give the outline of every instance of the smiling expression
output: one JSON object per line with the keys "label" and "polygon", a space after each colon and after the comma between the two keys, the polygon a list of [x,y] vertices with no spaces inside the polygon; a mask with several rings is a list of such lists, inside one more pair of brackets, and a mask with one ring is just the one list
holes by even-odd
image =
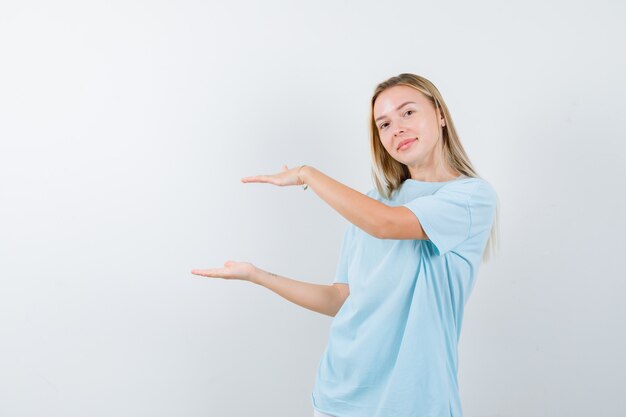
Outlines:
{"label": "smiling expression", "polygon": [[414,88],[403,85],[398,85],[387,89],[378,95],[374,104],[373,111],[376,126],[382,145],[395,160],[408,166],[426,166],[435,165],[441,154],[441,147],[440,140],[442,125],[446,124],[440,112],[423,93]]}

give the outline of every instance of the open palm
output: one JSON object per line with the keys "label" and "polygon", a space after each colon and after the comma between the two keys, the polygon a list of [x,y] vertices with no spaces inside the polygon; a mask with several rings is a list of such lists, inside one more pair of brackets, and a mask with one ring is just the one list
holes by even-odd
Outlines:
{"label": "open palm", "polygon": [[301,167],[289,169],[287,165],[284,165],[282,171],[276,174],[268,175],[261,175],[245,177],[240,180],[245,183],[268,183],[279,186],[302,185],[302,182],[299,177],[298,174]]}
{"label": "open palm", "polygon": [[191,270],[192,274],[198,275],[206,277],[229,279],[250,280],[258,270],[253,264],[246,262],[226,261],[223,268],[203,269],[197,269]]}

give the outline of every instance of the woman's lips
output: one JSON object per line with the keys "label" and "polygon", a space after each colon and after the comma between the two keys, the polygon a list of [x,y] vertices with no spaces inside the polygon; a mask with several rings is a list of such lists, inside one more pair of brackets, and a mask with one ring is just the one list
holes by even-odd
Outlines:
{"label": "woman's lips", "polygon": [[402,141],[399,145],[397,149],[398,150],[404,150],[410,147],[417,139],[415,138],[411,139],[410,139]]}

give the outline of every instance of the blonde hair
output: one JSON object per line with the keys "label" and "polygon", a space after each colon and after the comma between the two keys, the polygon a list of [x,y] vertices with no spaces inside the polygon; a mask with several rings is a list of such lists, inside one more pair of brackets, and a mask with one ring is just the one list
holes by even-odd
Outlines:
{"label": "blonde hair", "polygon": [[[405,73],[392,77],[377,86],[371,99],[370,118],[370,140],[372,164],[372,175],[377,189],[380,194],[388,199],[395,190],[399,188],[404,181],[410,178],[410,173],[408,167],[392,158],[382,145],[374,115],[374,105],[376,100],[381,93],[389,88],[396,86],[407,86],[422,92],[435,108],[440,110],[445,121],[445,125],[442,129],[442,142],[443,158],[452,167],[468,177],[480,178],[469,159],[460,141],[451,116],[446,104],[437,88],[426,78],[411,73]],[[499,235],[499,201],[496,206],[496,212],[490,235],[483,254],[483,261],[487,261],[498,251]]]}

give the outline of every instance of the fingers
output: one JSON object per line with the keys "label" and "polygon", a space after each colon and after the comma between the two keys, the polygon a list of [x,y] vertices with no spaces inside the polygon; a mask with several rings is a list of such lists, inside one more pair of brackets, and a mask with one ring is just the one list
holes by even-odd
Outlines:
{"label": "fingers", "polygon": [[256,183],[266,183],[271,182],[269,176],[265,175],[261,175],[257,176],[251,176],[242,178],[241,180],[243,183],[247,183],[251,182]]}
{"label": "fingers", "polygon": [[290,170],[286,164],[282,168],[282,172],[277,174],[269,175],[264,175],[250,176],[242,178],[240,182],[247,183],[270,183],[276,185],[284,185],[280,178],[281,174]]}
{"label": "fingers", "polygon": [[224,268],[200,269],[194,269],[190,272],[193,274],[208,277],[218,277],[229,278],[233,276],[233,271],[229,267],[235,264],[237,262],[232,260],[227,260],[224,264]]}
{"label": "fingers", "polygon": [[225,278],[229,278],[231,274],[226,268],[215,268],[213,269],[195,269],[191,271],[192,274],[207,277]]}

